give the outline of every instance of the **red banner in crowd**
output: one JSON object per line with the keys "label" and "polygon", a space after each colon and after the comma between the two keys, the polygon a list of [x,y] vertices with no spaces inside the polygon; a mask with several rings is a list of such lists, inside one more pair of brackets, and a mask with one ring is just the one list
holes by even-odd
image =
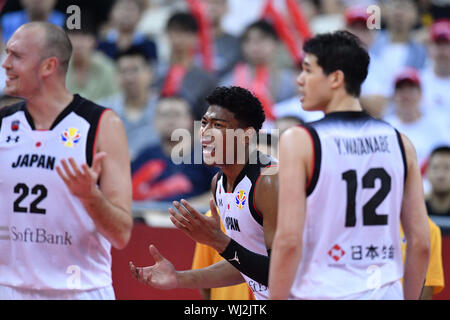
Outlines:
{"label": "red banner in crowd", "polygon": [[235,85],[248,89],[254,93],[258,98],[261,102],[267,119],[271,120],[275,119],[272,108],[274,103],[269,90],[269,71],[266,67],[262,66],[258,66],[255,71],[254,75],[252,78],[251,71],[248,66],[242,63],[238,63],[234,69],[234,81]]}
{"label": "red banner in crowd", "polygon": [[213,71],[213,37],[209,20],[208,15],[204,6],[202,2],[197,0],[186,0],[189,7],[190,11],[197,21],[199,25],[200,48],[202,55],[204,68],[209,71]]}
{"label": "red banner in crowd", "polygon": [[273,0],[267,0],[267,2],[262,15],[265,19],[271,20],[278,34],[290,53],[294,62],[300,63],[302,56],[301,48],[304,41],[312,35],[308,24],[304,16],[300,6],[295,0],[286,0],[286,7],[292,19],[294,28],[297,32],[297,39],[291,31],[291,29],[280,12],[278,12],[273,3]]}

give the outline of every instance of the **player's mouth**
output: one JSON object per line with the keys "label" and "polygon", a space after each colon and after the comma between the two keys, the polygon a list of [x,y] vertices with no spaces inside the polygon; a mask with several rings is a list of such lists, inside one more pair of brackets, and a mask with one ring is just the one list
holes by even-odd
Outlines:
{"label": "player's mouth", "polygon": [[303,103],[305,98],[305,95],[304,91],[300,90],[299,91],[298,95],[301,102]]}
{"label": "player's mouth", "polygon": [[213,157],[215,154],[215,149],[216,149],[214,144],[208,143],[210,144],[202,143],[202,149],[204,158],[205,157]]}
{"label": "player's mouth", "polygon": [[6,84],[7,85],[14,81],[18,79],[18,76],[11,75],[7,75]]}

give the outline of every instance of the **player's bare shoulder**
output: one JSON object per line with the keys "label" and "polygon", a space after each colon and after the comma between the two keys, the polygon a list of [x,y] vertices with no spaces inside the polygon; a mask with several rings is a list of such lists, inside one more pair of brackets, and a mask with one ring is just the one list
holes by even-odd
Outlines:
{"label": "player's bare shoulder", "polygon": [[128,144],[127,142],[125,129],[122,121],[118,115],[114,111],[110,109],[105,109],[102,114],[99,120],[99,127],[97,133],[98,142],[97,147],[97,151],[102,151],[105,147],[109,147],[110,144]]}

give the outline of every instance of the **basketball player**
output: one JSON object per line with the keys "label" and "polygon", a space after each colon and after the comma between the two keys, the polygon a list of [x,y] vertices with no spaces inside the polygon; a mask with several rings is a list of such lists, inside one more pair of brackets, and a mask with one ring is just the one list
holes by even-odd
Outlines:
{"label": "basketball player", "polygon": [[[361,84],[367,76],[369,57],[358,38],[349,32],[338,31],[331,34],[318,35],[305,43],[303,69],[297,79],[301,96],[302,107],[306,110],[321,110],[326,114],[325,118],[302,127],[291,128],[282,135],[280,143],[280,173],[279,214],[271,262],[269,284],[271,299],[418,299],[424,282],[429,252],[428,226],[421,179],[414,148],[408,139],[386,123],[373,118],[363,111],[358,100]],[[402,262],[400,231],[400,220],[404,230],[408,245],[404,270]],[[404,275],[403,291],[400,282]]]}
{"label": "basketball player", "polygon": [[[234,285],[246,281],[257,299],[268,299],[268,287],[269,255],[275,228],[277,204],[278,182],[276,171],[271,165],[272,160],[256,151],[256,145],[250,143],[255,134],[260,130],[265,118],[262,106],[258,99],[245,89],[238,87],[219,87],[206,99],[209,107],[203,117],[200,133],[205,163],[216,166],[221,169],[212,181],[212,190],[213,198],[210,202],[211,213],[210,217],[201,214],[186,201],[174,202],[175,210],[170,207],[171,220],[175,226],[198,242],[211,246],[225,259],[205,268],[185,271],[176,271],[170,262],[161,256],[154,246],[150,246],[150,252],[157,263],[153,266],[137,268],[130,262],[130,272],[140,281],[161,289],[184,288],[213,288]],[[220,218],[225,226],[226,234],[221,231]],[[216,209],[216,203],[220,213],[220,217]],[[245,135],[238,135],[239,131]]]}
{"label": "basketball player", "polygon": [[72,49],[69,39],[62,29],[46,22],[33,22],[22,26],[13,35],[6,45],[6,58],[3,64],[7,76],[5,94],[22,98],[26,101],[1,109],[0,114],[0,200],[2,210],[0,217],[0,299],[114,299],[111,275],[111,245],[119,249],[126,245],[130,237],[132,225],[130,164],[125,133],[119,118],[112,112],[68,91],[65,86],[65,77]]}

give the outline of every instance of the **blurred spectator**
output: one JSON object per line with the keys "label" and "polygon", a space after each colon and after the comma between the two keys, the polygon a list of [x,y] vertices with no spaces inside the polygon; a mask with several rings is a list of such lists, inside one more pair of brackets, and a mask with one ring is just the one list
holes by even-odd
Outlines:
{"label": "blurred spectator", "polygon": [[62,27],[64,27],[66,15],[54,9],[57,0],[19,0],[24,9],[23,10],[5,13],[1,19],[1,26],[3,34],[3,41],[6,43],[15,31],[23,24],[34,21],[46,21]]}
{"label": "blurred spectator", "polygon": [[169,44],[165,32],[166,25],[168,20],[174,12],[187,10],[187,3],[183,0],[148,0],[147,8],[143,13],[140,21],[136,28],[139,31],[152,37],[157,45],[158,59],[168,60],[170,52]]}
{"label": "blurred spectator", "polygon": [[[198,138],[194,133],[194,120],[191,107],[185,99],[178,97],[165,97],[158,101],[155,117],[155,125],[161,138],[161,144],[149,147],[140,153],[132,163],[133,200],[164,201],[169,201],[185,199],[190,199],[198,205],[208,207],[211,192],[211,179],[218,170],[212,167],[208,167],[201,163],[197,164],[195,160],[202,161],[194,156],[194,151]],[[172,134],[176,129],[185,134],[180,140],[172,139]],[[175,160],[182,163],[175,164]],[[177,156],[176,160],[171,156]],[[199,197],[202,201],[196,201]]]}
{"label": "blurred spectator", "polygon": [[343,14],[345,9],[344,4],[342,0],[322,0],[318,2],[319,14],[314,17],[310,22],[310,27],[314,34],[321,33],[331,32],[335,31],[339,29],[343,29],[345,25]]}
{"label": "blurred spectator", "polygon": [[[246,282],[237,285],[217,288],[210,288],[200,289],[200,292],[204,300],[255,300],[253,293]],[[223,260],[219,253],[214,248],[196,241],[195,249],[192,266],[192,269],[199,269],[207,267]],[[221,228],[223,232],[226,232],[222,223],[220,219]],[[211,216],[211,211],[210,210],[204,215]]]}
{"label": "blurred spectator", "polygon": [[158,70],[159,79],[158,83],[161,88],[161,96],[180,95],[187,99],[193,109],[195,120],[199,120],[203,115],[206,110],[207,106],[204,98],[216,87],[216,80],[214,76],[194,64],[194,56],[198,46],[198,25],[196,20],[190,13],[184,12],[177,12],[171,16],[167,24],[166,30],[170,44],[170,59],[168,63],[160,62]]}
{"label": "blurred spectator", "polygon": [[[108,20],[108,16],[115,1],[116,0],[103,0],[99,1],[85,0],[58,0],[56,3],[55,9],[63,12],[67,12],[67,10],[70,6],[75,5],[79,7],[82,14],[81,17],[83,20],[83,14],[88,14],[93,18],[93,22],[96,30],[100,31],[102,27]],[[68,19],[73,12],[69,12],[67,17]]]}
{"label": "blurred spectator", "polygon": [[207,15],[210,23],[214,46],[213,51],[214,55],[213,62],[213,70],[217,77],[220,78],[230,71],[241,57],[240,48],[240,43],[238,38],[224,31],[222,27],[222,20],[228,9],[228,0],[201,0],[205,5]]}
{"label": "blurred spectator", "polygon": [[426,171],[426,176],[431,185],[431,192],[427,195],[426,200],[427,211],[430,216],[450,216],[450,145],[438,147],[433,150],[430,156]]}
{"label": "blurred spectator", "polygon": [[421,84],[418,72],[414,69],[409,68],[402,71],[397,77],[395,81],[394,106],[394,113],[385,117],[384,120],[390,123],[397,129],[408,137],[413,144],[416,150],[419,166],[423,165],[430,153],[437,145],[444,144],[450,144],[450,133],[444,119],[440,115],[429,110],[424,110],[421,105]]}
{"label": "blurred spectator", "polygon": [[296,96],[280,102],[274,105],[274,112],[276,119],[285,118],[296,118],[304,122],[310,122],[315,121],[321,119],[324,115],[322,111],[307,111],[303,110],[300,100],[300,96]]}
{"label": "blurred spectator", "polygon": [[421,23],[428,27],[431,25],[432,21],[450,17],[450,2],[445,0],[418,0],[418,3],[421,16]]}
{"label": "blurred spectator", "polygon": [[429,64],[422,73],[423,91],[424,106],[428,109],[438,111],[441,115],[441,117],[447,119],[447,128],[450,130],[450,71],[450,19],[445,19],[435,22],[430,29],[430,38],[429,49],[430,59]]}
{"label": "blurred spectator", "polygon": [[279,129],[279,137],[285,131],[290,128],[296,126],[304,124],[304,122],[298,113],[292,113],[284,112],[282,113],[276,117],[275,124],[275,129]]}
{"label": "blurred spectator", "polygon": [[379,79],[380,83],[385,85],[384,90],[386,98],[393,96],[393,89],[391,85],[396,76],[404,67],[412,67],[418,69],[423,68],[426,60],[426,48],[421,44],[414,41],[411,35],[413,28],[418,24],[418,9],[415,0],[393,0],[389,1],[380,1],[381,11],[381,17],[385,19],[386,30],[379,31],[370,51],[380,59],[382,66],[382,78]]}
{"label": "blurred spectator", "polygon": [[372,52],[373,48],[373,45],[377,31],[368,28],[367,23],[370,16],[367,12],[367,7],[361,6],[356,6],[347,8],[344,15],[347,29],[350,32],[356,35],[366,47],[370,56],[370,63],[367,77],[363,83],[361,89],[360,101],[364,109],[375,118],[380,118],[384,115],[388,102],[388,94],[385,89],[385,85],[379,80],[383,78],[385,70],[383,66],[383,63],[379,57]]}
{"label": "blurred spectator", "polygon": [[297,0],[298,6],[300,7],[304,17],[311,25],[311,21],[319,14],[320,7],[320,1],[318,0]]}
{"label": "blurred spectator", "polygon": [[[224,30],[229,33],[236,36],[240,36],[244,31],[247,26],[261,17],[266,1],[267,0],[228,0],[229,9],[227,13],[224,17],[223,24]],[[282,2],[280,1],[274,1],[277,2]]]}
{"label": "blurred spectator", "polygon": [[96,30],[93,21],[87,13],[83,13],[81,17],[81,29],[65,29],[71,41],[73,49],[72,55],[66,79],[66,85],[69,91],[73,93],[78,93],[84,97],[95,102],[110,96],[117,91],[117,86],[115,80],[115,69],[113,61],[99,51],[95,50],[96,44]]}
{"label": "blurred spectator", "polygon": [[100,50],[113,59],[116,59],[121,51],[125,51],[132,46],[141,48],[151,60],[156,61],[157,59],[157,49],[154,41],[142,33],[137,31],[136,28],[140,20],[142,11],[141,2],[137,0],[116,0],[111,10],[110,17],[110,22],[112,29],[99,41],[98,48]]}
{"label": "blurred spectator", "polygon": [[115,95],[103,101],[102,104],[114,110],[123,121],[128,140],[131,161],[145,148],[151,145],[159,144],[159,139],[158,134],[155,128],[154,119],[155,108],[159,97],[156,91],[153,87],[154,79],[154,71],[148,56],[140,47],[133,47],[121,53],[117,58],[116,65],[119,88],[119,92]]}
{"label": "blurred spectator", "polygon": [[258,20],[247,27],[242,37],[241,44],[244,61],[239,63],[234,67],[232,72],[226,75],[221,81],[221,85],[226,86],[238,86],[246,88],[253,92],[263,104],[266,116],[269,122],[275,119],[273,108],[274,103],[282,101],[297,95],[297,88],[295,80],[295,74],[292,70],[280,67],[274,63],[276,51],[279,44],[277,33],[271,24],[265,20]]}

